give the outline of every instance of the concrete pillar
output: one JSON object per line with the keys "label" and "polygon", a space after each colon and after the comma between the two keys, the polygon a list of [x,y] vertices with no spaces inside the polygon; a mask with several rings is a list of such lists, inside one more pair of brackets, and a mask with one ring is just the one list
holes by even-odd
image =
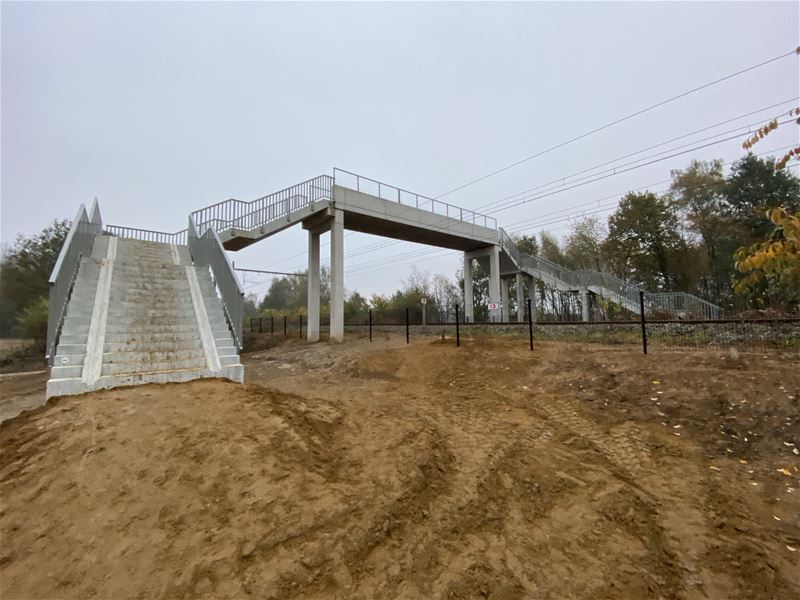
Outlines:
{"label": "concrete pillar", "polygon": [[330,244],[331,254],[330,326],[330,341],[342,342],[344,337],[344,243],[343,210],[335,210],[333,222],[331,226],[331,240]]}
{"label": "concrete pillar", "polygon": [[515,277],[516,291],[516,313],[518,322],[524,322],[525,318],[525,300],[524,287],[525,285],[522,273],[518,272]]}
{"label": "concrete pillar", "polygon": [[472,259],[468,257],[467,253],[464,253],[464,312],[463,317],[466,322],[474,322],[474,305],[473,292],[472,269]]}
{"label": "concrete pillar", "polygon": [[531,301],[531,313],[530,317],[532,322],[536,323],[537,289],[536,280],[533,276],[529,276],[528,281],[528,295]]}
{"label": "concrete pillar", "polygon": [[510,321],[509,283],[508,278],[501,278],[500,282],[501,290],[501,312],[500,321]]}
{"label": "concrete pillar", "polygon": [[589,293],[587,288],[583,287],[580,291],[582,315],[582,320],[585,322],[589,322],[590,318],[589,305]]}
{"label": "concrete pillar", "polygon": [[308,235],[308,263],[307,318],[308,322],[307,327],[307,339],[310,343],[319,341],[320,321],[320,234],[309,230]]}
{"label": "concrete pillar", "polygon": [[499,306],[501,301],[500,294],[500,255],[499,246],[495,245],[491,247],[489,254],[489,262],[490,266],[489,273],[489,303],[498,305],[498,309],[489,311],[489,320],[496,322],[500,321],[501,313]]}

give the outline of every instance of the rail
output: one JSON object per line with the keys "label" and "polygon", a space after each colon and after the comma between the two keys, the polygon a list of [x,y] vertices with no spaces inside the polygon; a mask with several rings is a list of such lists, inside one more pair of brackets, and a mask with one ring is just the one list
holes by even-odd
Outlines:
{"label": "rail", "polygon": [[90,255],[95,235],[102,233],[102,219],[96,198],[88,215],[83,204],[81,204],[71,225],[49,280],[49,304],[46,349],[46,357],[48,364],[52,365],[60,332],[66,311],[69,298],[83,257]]}
{"label": "rail", "polygon": [[107,225],[104,229],[107,233],[116,237],[146,241],[164,243],[173,243],[179,245],[187,245],[187,229],[172,233],[113,225]]}
{"label": "rail", "polygon": [[237,347],[241,350],[243,346],[242,333],[243,309],[243,302],[244,294],[221,242],[214,228],[208,228],[203,234],[199,234],[193,216],[190,216],[187,232],[188,244],[195,266],[210,268],[216,289],[218,290],[226,317]]}
{"label": "rail", "polygon": [[329,175],[322,175],[251,201],[229,199],[191,213],[199,235],[203,235],[211,227],[220,232],[232,229],[242,229],[251,230],[288,215],[317,201],[330,199],[332,195],[333,178]]}
{"label": "rail", "polygon": [[[544,258],[521,253],[511,237],[501,228],[499,232],[500,245],[520,269],[538,272],[539,277],[549,277],[556,280],[566,287],[577,289],[586,288],[633,312],[639,312],[639,293],[644,290],[641,286],[623,280],[609,273],[590,269],[570,270]],[[720,319],[723,315],[722,308],[694,295],[684,292],[647,292],[645,298],[646,313],[653,315],[661,313],[677,314],[683,318]]]}
{"label": "rail", "polygon": [[408,191],[404,189],[338,168],[334,168],[334,183],[337,185],[376,196],[384,200],[397,202],[401,204],[427,211],[464,222],[497,230],[497,222],[495,218]]}

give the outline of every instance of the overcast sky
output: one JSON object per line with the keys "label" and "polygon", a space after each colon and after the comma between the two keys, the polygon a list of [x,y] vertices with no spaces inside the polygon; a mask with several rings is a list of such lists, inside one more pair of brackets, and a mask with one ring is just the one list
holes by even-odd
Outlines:
{"label": "overcast sky", "polygon": [[[2,241],[38,231],[54,218],[73,217],[78,205],[98,196],[105,223],[171,231],[185,228],[189,211],[229,198],[253,199],[339,167],[432,196],[655,103],[794,49],[800,42],[798,3],[536,3],[406,4],[220,3],[2,3]],[[445,197],[448,202],[472,209],[682,135],[772,105],[781,105],[615,163],[621,164],[785,113],[798,103],[798,58],[792,56],[683,98]],[[682,168],[693,158],[734,160],[741,156],[742,137],[519,205],[494,215],[505,230],[526,233],[547,229],[562,236],[572,218],[585,211],[606,217],[615,198],[640,187],[663,191],[671,169]],[[345,287],[367,293],[393,291],[413,268],[452,275],[461,263],[460,254],[403,243],[375,246],[381,239],[351,232],[346,238]],[[238,266],[284,270],[303,269],[306,261],[306,233],[297,226],[231,256]],[[754,148],[757,153],[798,143],[798,127],[783,126]],[[263,294],[269,279],[249,277],[247,291]]]}

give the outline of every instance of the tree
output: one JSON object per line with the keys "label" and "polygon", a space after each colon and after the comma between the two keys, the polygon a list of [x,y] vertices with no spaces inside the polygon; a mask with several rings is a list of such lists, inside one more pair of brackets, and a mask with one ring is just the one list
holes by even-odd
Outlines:
{"label": "tree", "polygon": [[455,306],[461,303],[461,293],[456,284],[447,277],[441,274],[437,274],[433,276],[431,288],[431,295],[438,313],[438,321],[443,322],[448,321],[451,314],[454,314]]}
{"label": "tree", "polygon": [[730,283],[733,270],[730,257],[738,244],[735,224],[726,211],[726,183],[721,160],[708,161],[693,161],[687,169],[672,171],[673,179],[669,194],[674,206],[682,218],[688,233],[696,244],[699,263],[695,261],[698,273],[697,278],[700,283],[699,293],[716,303],[725,303],[730,296]]}
{"label": "tree", "polygon": [[779,304],[791,311],[800,311],[800,214],[791,215],[781,208],[774,208],[767,211],[768,218],[775,226],[768,239],[753,245],[748,248],[742,247],[735,253],[736,267],[744,275],[735,286],[737,293],[751,295],[756,300],[772,300],[772,306]]}
{"label": "tree", "polygon": [[346,323],[356,323],[365,321],[368,317],[369,307],[367,300],[356,291],[355,291],[345,299],[344,306],[344,319]]}
{"label": "tree", "polygon": [[257,316],[259,313],[257,302],[257,296],[254,294],[246,294],[243,300],[243,313],[245,317],[250,317]]}
{"label": "tree", "polygon": [[590,216],[576,220],[572,225],[571,231],[567,236],[564,250],[565,266],[571,269],[593,269],[599,271],[605,270],[605,261],[603,255],[603,245],[606,235],[606,228],[599,218],[595,216]]}
{"label": "tree", "polygon": [[604,248],[614,271],[621,277],[639,284],[652,291],[672,291],[686,286],[685,267],[688,257],[686,241],[680,235],[678,217],[669,201],[650,192],[628,194],[622,198],[618,207],[608,220],[609,232]]}
{"label": "tree", "polygon": [[49,295],[49,279],[70,227],[69,220],[57,220],[37,234],[30,236],[18,236],[12,245],[3,251],[0,261],[0,335],[10,336],[19,324],[19,318],[25,309]]}
{"label": "tree", "polygon": [[535,235],[517,235],[512,237],[513,240],[518,249],[522,252],[529,255],[536,256],[539,254],[539,243]]}
{"label": "tree", "polygon": [[560,265],[564,265],[566,261],[564,254],[558,239],[547,231],[540,231],[539,250],[539,256]]}
{"label": "tree", "polygon": [[[294,315],[302,313],[306,310],[308,290],[308,279],[305,271],[294,275],[274,277],[264,298],[258,307],[262,313]],[[323,313],[327,310],[330,296],[330,274],[328,268],[322,267],[320,277],[320,305]]]}
{"label": "tree", "polygon": [[789,213],[800,212],[800,179],[783,170],[775,170],[775,161],[771,158],[761,159],[750,153],[733,165],[731,174],[724,189],[727,210],[728,214],[739,227],[742,235],[746,236],[744,240],[747,244],[764,239],[770,232],[774,226],[766,216],[768,209],[782,207]]}

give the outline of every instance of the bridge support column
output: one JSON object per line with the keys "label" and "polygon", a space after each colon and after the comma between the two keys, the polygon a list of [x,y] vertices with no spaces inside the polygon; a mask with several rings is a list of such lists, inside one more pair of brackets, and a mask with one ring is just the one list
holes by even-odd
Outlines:
{"label": "bridge support column", "polygon": [[473,292],[472,269],[472,259],[465,251],[464,256],[464,318],[466,322],[474,322],[474,303]]}
{"label": "bridge support column", "polygon": [[331,225],[331,279],[330,302],[330,341],[342,342],[344,337],[344,248],[343,210],[335,210],[333,221]]}
{"label": "bridge support column", "polygon": [[489,311],[489,320],[493,322],[499,322],[501,317],[501,312],[499,307],[501,302],[500,293],[500,247],[495,245],[490,248],[489,255],[489,303],[497,305],[497,309]]}
{"label": "bridge support column", "polygon": [[528,276],[528,296],[531,301],[531,313],[530,318],[532,322],[536,323],[536,310],[537,290],[536,279],[532,276]]}
{"label": "bridge support column", "polygon": [[525,318],[524,296],[525,298],[524,290],[525,282],[522,273],[517,272],[515,277],[516,293],[516,312],[517,322],[524,322]]}
{"label": "bridge support column", "polygon": [[504,322],[508,322],[511,320],[510,313],[509,283],[508,278],[501,278],[500,283],[501,293],[500,316],[500,320]]}
{"label": "bridge support column", "polygon": [[308,255],[307,318],[308,322],[307,327],[307,339],[310,343],[319,341],[320,323],[320,235],[318,232],[308,231]]}
{"label": "bridge support column", "polygon": [[580,291],[582,315],[582,319],[585,323],[590,321],[589,300],[589,293],[587,288],[583,287]]}

